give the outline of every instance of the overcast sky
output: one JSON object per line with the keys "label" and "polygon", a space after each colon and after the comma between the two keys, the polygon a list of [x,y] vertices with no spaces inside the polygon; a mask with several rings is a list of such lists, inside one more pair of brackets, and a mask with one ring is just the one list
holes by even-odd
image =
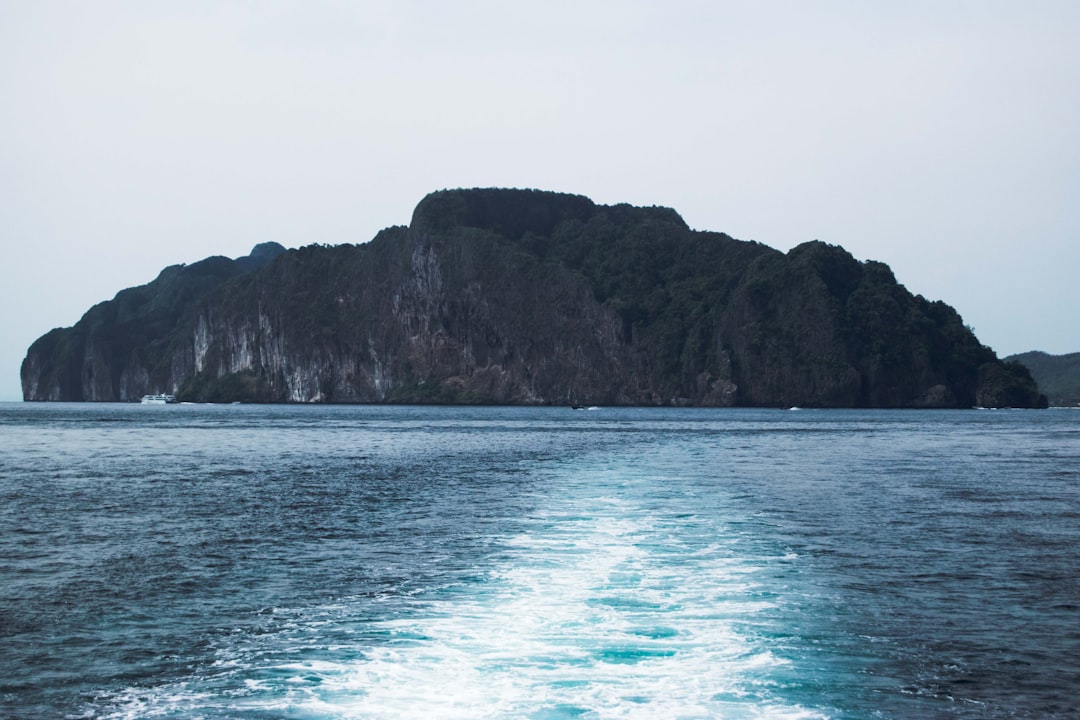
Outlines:
{"label": "overcast sky", "polygon": [[860,259],[881,260],[910,291],[951,304],[999,356],[1038,348],[1055,354],[1080,350],[1080,2],[1073,0],[885,2],[572,1],[338,2],[69,2],[0,0],[0,400],[20,399],[19,366],[29,344],[53,327],[73,325],[91,305],[153,278],[165,266],[215,255],[241,256],[262,240],[295,247],[316,243],[366,242],[385,226],[407,224],[416,202],[433,189],[479,186],[526,187],[584,194],[597,202],[671,206],[694,228],[719,231],[786,250],[812,238],[843,246]]}

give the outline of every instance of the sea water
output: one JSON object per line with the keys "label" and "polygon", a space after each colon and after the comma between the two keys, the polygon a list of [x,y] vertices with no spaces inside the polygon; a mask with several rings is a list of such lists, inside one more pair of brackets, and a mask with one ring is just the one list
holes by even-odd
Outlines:
{"label": "sea water", "polygon": [[1080,411],[904,411],[365,407],[30,404],[0,404],[0,717],[24,718],[1067,718],[1080,712]]}

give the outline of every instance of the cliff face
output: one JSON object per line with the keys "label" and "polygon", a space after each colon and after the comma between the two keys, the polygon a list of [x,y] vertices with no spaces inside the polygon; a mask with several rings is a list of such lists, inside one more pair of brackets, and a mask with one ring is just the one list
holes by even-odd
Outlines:
{"label": "cliff face", "polygon": [[[531,191],[475,190],[433,193],[418,205],[409,227],[388,228],[364,246],[315,247],[266,255],[258,263],[209,259],[194,290],[190,268],[169,268],[155,282],[93,308],[74,328],[51,331],[31,347],[22,369],[24,397],[29,400],[126,400],[151,392],[174,392],[184,399],[213,401],[663,404],[799,406],[967,407],[991,398],[1029,407],[1040,402],[1033,383],[977,342],[952,308],[911,296],[881,263],[860,263],[840,248],[812,242],[784,254],[764,246],[689,229],[672,209],[596,205],[583,197]],[[173,275],[185,273],[187,295],[165,292]]]}
{"label": "cliff face", "polygon": [[160,392],[174,388],[172,378],[185,369],[177,361],[187,344],[186,330],[193,306],[227,281],[264,266],[285,250],[278,243],[266,243],[256,246],[249,256],[234,260],[215,256],[193,264],[167,267],[150,284],[120,291],[114,299],[93,306],[73,328],[53,329],[30,346],[21,370],[24,400],[87,401],[136,400],[148,392]]}

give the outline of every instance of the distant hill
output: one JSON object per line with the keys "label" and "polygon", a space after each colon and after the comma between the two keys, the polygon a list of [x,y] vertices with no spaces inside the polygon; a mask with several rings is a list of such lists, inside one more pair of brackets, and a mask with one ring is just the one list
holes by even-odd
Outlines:
{"label": "distant hill", "polygon": [[1007,357],[1006,361],[1018,362],[1027,367],[1039,386],[1041,392],[1046,395],[1051,405],[1060,406],[1080,406],[1080,352],[1061,355],[1051,355],[1037,350]]}
{"label": "distant hill", "polygon": [[21,369],[25,400],[132,400],[151,392],[170,392],[192,401],[443,403],[858,407],[1037,406],[1044,403],[1025,367],[1003,363],[971,333],[953,307],[909,293],[882,262],[859,262],[843,249],[814,240],[786,253],[719,233],[691,230],[672,208],[597,205],[585,197],[529,190],[482,189],[435,192],[418,203],[408,227],[390,227],[363,245],[319,246],[254,254],[251,261],[216,259],[165,270],[156,280],[92,308],[73,328],[52,330],[31,346]]}

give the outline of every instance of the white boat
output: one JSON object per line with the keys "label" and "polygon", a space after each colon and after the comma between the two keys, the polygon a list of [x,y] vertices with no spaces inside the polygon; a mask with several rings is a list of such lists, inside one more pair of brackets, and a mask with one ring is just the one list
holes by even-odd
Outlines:
{"label": "white boat", "polygon": [[143,396],[140,402],[143,404],[172,404],[178,402],[173,394],[149,394]]}

